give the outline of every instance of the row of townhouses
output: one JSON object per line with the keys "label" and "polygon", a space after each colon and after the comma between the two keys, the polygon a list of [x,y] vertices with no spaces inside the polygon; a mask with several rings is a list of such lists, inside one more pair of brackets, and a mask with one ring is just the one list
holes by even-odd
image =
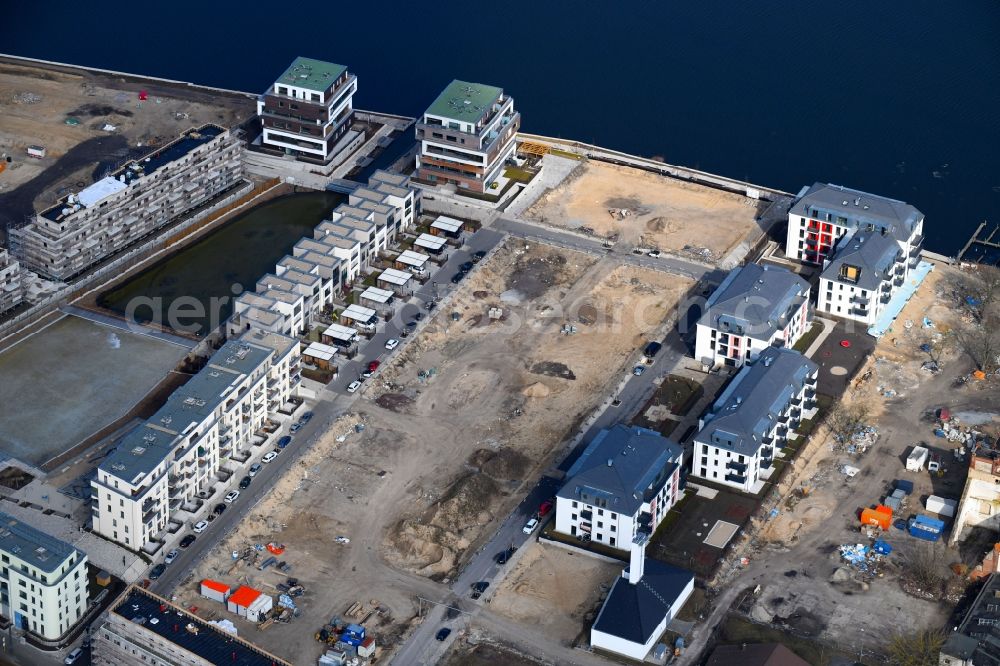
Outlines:
{"label": "row of townhouses", "polygon": [[240,461],[248,460],[253,439],[293,396],[300,382],[299,341],[267,331],[253,330],[225,343],[198,374],[170,395],[165,405],[144,423],[120,440],[112,453],[99,466],[91,485],[92,530],[137,552],[161,538],[172,516],[214,489],[221,468],[230,458]]}
{"label": "row of townhouses", "polygon": [[20,264],[17,260],[10,256],[7,250],[0,248],[0,314],[16,307],[23,301],[24,292],[22,272]]}
{"label": "row of townhouses", "polygon": [[204,205],[243,181],[242,145],[239,139],[226,129],[213,125],[206,125],[187,132],[177,139],[143,158],[131,162],[79,192],[70,194],[54,206],[37,214],[28,224],[10,229],[9,242],[12,252],[30,270],[56,280],[68,280],[117,253],[136,241],[150,235],[186,213]]}
{"label": "row of townhouses", "polygon": [[372,265],[380,252],[386,250],[399,233],[412,228],[419,214],[420,203],[419,192],[410,186],[408,176],[378,170],[370,177],[367,187],[359,187],[349,196],[349,200],[335,209],[328,220],[321,222],[314,230],[312,238],[303,238],[294,247],[292,254],[281,259],[273,272],[259,279],[253,292],[246,292],[235,301],[233,314],[226,326],[230,336],[253,328],[290,336],[299,336],[314,324],[316,315],[342,294],[345,287],[358,279],[364,269]]}
{"label": "row of townhouses", "polygon": [[0,512],[0,615],[12,620],[15,627],[35,634],[47,639],[55,639],[65,634],[85,613],[89,603],[87,568],[87,556],[71,545],[44,533],[6,513]]}

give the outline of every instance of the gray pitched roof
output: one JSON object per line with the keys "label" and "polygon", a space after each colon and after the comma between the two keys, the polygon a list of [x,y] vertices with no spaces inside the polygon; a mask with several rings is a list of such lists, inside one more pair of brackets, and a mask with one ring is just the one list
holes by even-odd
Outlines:
{"label": "gray pitched roof", "polygon": [[785,268],[749,264],[732,270],[708,300],[703,314],[698,323],[716,329],[769,341],[774,333],[787,324],[789,312],[793,305],[798,306],[808,297],[809,285],[805,280]]}
{"label": "gray pitched roof", "polygon": [[71,554],[78,553],[82,557],[83,553],[68,543],[51,536],[31,526],[8,514],[0,512],[0,550],[15,556],[46,573],[55,572]]}
{"label": "gray pitched roof", "polygon": [[915,227],[924,217],[923,213],[911,205],[904,202],[836,185],[817,182],[809,188],[805,189],[790,210],[792,214],[825,221],[827,212],[832,216],[832,221],[836,222],[839,216],[847,219],[847,226],[862,228],[870,224],[878,228],[893,227],[904,231],[908,238]]}
{"label": "gray pitched roof", "polygon": [[702,442],[743,455],[754,455],[761,446],[763,436],[773,428],[778,415],[785,407],[790,399],[799,392],[806,378],[817,370],[817,365],[796,351],[787,349],[766,348],[754,363],[744,366],[714,404],[703,428],[695,438],[695,442]]}
{"label": "gray pitched roof", "polygon": [[578,500],[605,507],[615,512],[633,515],[652,492],[660,487],[662,481],[672,474],[682,456],[683,450],[679,445],[652,430],[619,424],[597,434],[567,473],[568,481],[558,493],[559,497]]}
{"label": "gray pitched roof", "polygon": [[[892,233],[883,234],[880,230],[871,230],[865,229],[844,236],[821,275],[822,278],[834,281],[845,281],[864,289],[872,290],[877,289],[895,262],[896,256],[903,251]],[[846,265],[859,269],[857,281],[841,280],[841,271]]]}
{"label": "gray pitched roof", "polygon": [[597,631],[615,636],[636,643],[645,644],[674,604],[694,578],[692,573],[649,558],[645,558],[642,578],[635,584],[630,583],[625,573],[617,579],[600,612],[593,627]]}

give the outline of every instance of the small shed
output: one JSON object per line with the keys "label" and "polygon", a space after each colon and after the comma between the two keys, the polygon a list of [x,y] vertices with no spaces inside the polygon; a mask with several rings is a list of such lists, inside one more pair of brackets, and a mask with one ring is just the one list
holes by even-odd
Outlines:
{"label": "small shed", "polygon": [[401,296],[412,294],[415,280],[413,274],[407,271],[401,271],[397,269],[390,268],[385,270],[378,276],[377,281],[380,287],[390,289],[397,294]]}
{"label": "small shed", "polygon": [[443,236],[447,238],[458,239],[461,235],[463,223],[456,219],[445,216],[439,216],[430,226],[430,233],[436,236]]}
{"label": "small shed", "polygon": [[950,517],[954,517],[957,506],[957,501],[952,499],[948,499],[933,495],[927,498],[925,505],[928,512],[934,513],[940,516]]}
{"label": "small shed", "polygon": [[379,311],[384,313],[391,309],[394,299],[394,293],[388,290],[376,287],[368,287],[360,295],[359,300]]}
{"label": "small shed", "polygon": [[305,362],[318,368],[325,370],[330,370],[335,367],[335,363],[334,358],[336,354],[336,348],[329,345],[317,342],[312,342],[302,353],[302,357]]}
{"label": "small shed", "polygon": [[333,324],[321,334],[321,339],[324,343],[334,345],[343,348],[350,348],[357,342],[359,333],[356,329],[339,324]]}
{"label": "small shed", "polygon": [[432,255],[441,255],[447,242],[445,238],[431,235],[423,232],[414,242],[414,246],[422,248]]}
{"label": "small shed", "polygon": [[273,606],[273,601],[270,596],[262,594],[259,590],[244,585],[228,596],[227,607],[229,611],[254,622],[258,621],[260,616],[267,613]]}
{"label": "small shed", "polygon": [[359,329],[366,331],[374,331],[377,319],[377,312],[373,309],[353,304],[340,313],[340,318]]}
{"label": "small shed", "polygon": [[397,256],[394,260],[396,269],[407,270],[419,276],[424,276],[427,272],[426,265],[430,256],[411,250],[406,250]]}
{"label": "small shed", "polygon": [[205,579],[201,582],[200,591],[201,596],[217,601],[221,603],[225,603],[231,591],[230,586],[220,582],[209,579]]}
{"label": "small shed", "polygon": [[375,655],[376,647],[376,643],[374,638],[368,635],[357,647],[357,653],[360,658],[370,658]]}

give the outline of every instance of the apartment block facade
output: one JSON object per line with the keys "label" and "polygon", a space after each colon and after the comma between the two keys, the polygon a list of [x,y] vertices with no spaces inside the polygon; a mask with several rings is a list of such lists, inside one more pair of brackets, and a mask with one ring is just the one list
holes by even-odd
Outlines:
{"label": "apartment block facade", "polygon": [[28,225],[10,229],[10,249],[27,268],[55,280],[68,280],[160,229],[179,217],[205,204],[243,180],[242,143],[226,129],[213,125],[206,125],[187,132],[177,139],[143,158],[133,161],[78,193],[69,195],[55,206],[36,215]]}
{"label": "apartment block facade", "polygon": [[841,239],[850,232],[887,229],[901,244],[905,242],[904,250],[907,254],[914,249],[918,255],[924,239],[922,235],[924,216],[919,210],[903,202],[832,184],[817,183],[801,190],[789,211],[785,253],[787,257],[804,262],[822,266],[830,258]]}
{"label": "apartment block facade", "polygon": [[235,302],[233,314],[226,326],[230,336],[255,328],[295,337],[313,326],[317,315],[343,293],[345,285],[355,282],[399,233],[412,228],[419,214],[420,200],[418,191],[410,186],[408,177],[377,170],[370,178],[367,187],[357,188],[347,202],[337,207],[327,220],[315,227],[312,238],[304,238],[296,244],[291,255],[281,259],[274,272],[259,279],[254,292],[243,293]]}
{"label": "apartment block facade", "polygon": [[416,138],[419,144],[416,166],[418,180],[432,184],[450,184],[464,190],[480,193],[487,192],[500,175],[505,163],[514,156],[516,148],[516,135],[520,125],[520,115],[514,108],[514,100],[500,88],[476,83],[453,80],[424,113],[415,126]]}
{"label": "apartment block facade", "polygon": [[790,271],[779,267],[748,264],[732,271],[706,302],[704,312],[697,324],[695,358],[708,368],[724,366],[737,367],[755,359],[767,347],[792,347],[808,329],[811,319],[809,304],[809,283]]}
{"label": "apartment block facade", "polygon": [[0,248],[0,314],[16,307],[23,301],[24,290],[21,266],[17,260],[10,256],[7,250]]}
{"label": "apartment block facade", "polygon": [[683,448],[652,430],[620,424],[599,432],[567,473],[567,481],[556,496],[556,531],[583,539],[588,539],[624,551],[629,551],[637,534],[652,534],[663,518],[680,497],[680,470],[683,460]]}
{"label": "apartment block facade", "polygon": [[136,552],[158,539],[167,528],[172,515],[213,486],[220,468],[228,458],[246,459],[254,434],[294,395],[301,380],[298,341],[265,331],[250,331],[237,340],[230,340],[212,356],[205,368],[171,395],[164,406],[139,427],[124,437],[99,467],[92,482],[92,526],[96,532]]}
{"label": "apartment block facade", "polygon": [[746,492],[757,492],[775,458],[801,422],[814,416],[817,410],[816,389],[818,366],[795,350],[770,347],[764,350],[754,362],[743,367],[700,421],[698,434],[694,437],[692,475]]}
{"label": "apartment block facade", "polygon": [[12,620],[15,627],[33,633],[46,639],[56,639],[71,629],[83,617],[88,605],[87,555],[71,545],[40,531],[8,514],[0,512],[0,614]]}
{"label": "apartment block facade", "polygon": [[338,144],[345,136],[350,128],[354,112],[353,97],[357,90],[357,77],[349,72],[345,66],[299,56],[257,101],[257,112],[262,124],[262,144],[280,150],[290,155],[303,156],[325,162],[339,152]]}

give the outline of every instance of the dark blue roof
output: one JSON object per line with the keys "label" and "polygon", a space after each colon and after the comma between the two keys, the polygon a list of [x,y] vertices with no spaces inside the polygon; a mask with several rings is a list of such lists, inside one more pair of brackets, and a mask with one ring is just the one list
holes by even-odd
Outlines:
{"label": "dark blue roof", "polygon": [[[290,666],[289,663],[186,612],[147,591],[132,587],[112,611],[130,622],[141,617],[145,619],[142,629],[152,632],[184,649],[213,664],[230,664],[236,666]],[[189,624],[197,628],[197,634],[187,630]]]}
{"label": "dark blue roof", "polygon": [[643,577],[635,584],[629,583],[626,572],[616,581],[600,612],[594,625],[594,630],[640,644],[645,644],[669,612],[670,608],[694,580],[693,573],[646,557],[643,567]]}

